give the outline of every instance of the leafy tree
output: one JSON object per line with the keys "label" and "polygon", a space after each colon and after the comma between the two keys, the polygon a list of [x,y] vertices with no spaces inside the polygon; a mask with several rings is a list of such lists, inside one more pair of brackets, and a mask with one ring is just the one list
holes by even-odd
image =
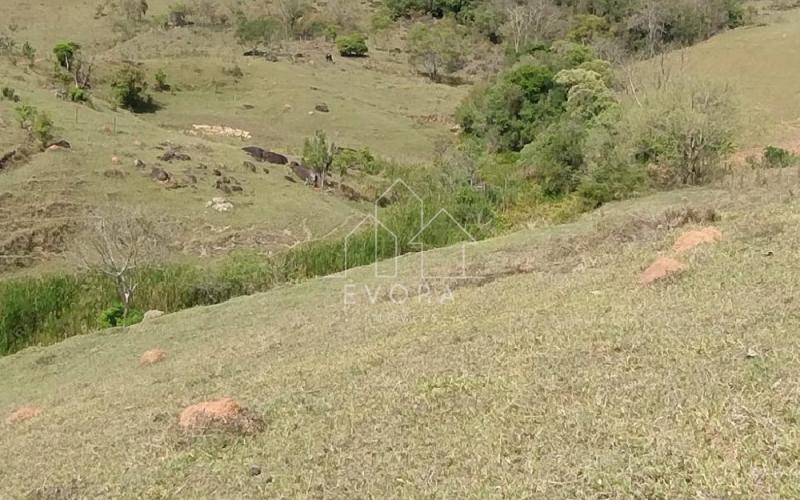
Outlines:
{"label": "leafy tree", "polygon": [[610,30],[610,26],[606,18],[590,14],[581,14],[574,17],[572,21],[573,25],[566,38],[575,42],[584,43],[590,42],[596,37],[605,34]]}
{"label": "leafy tree", "polygon": [[313,137],[305,140],[303,152],[303,162],[315,172],[318,176],[321,188],[325,187],[325,178],[333,163],[335,147],[333,143],[328,143],[325,133],[321,131],[317,131]]}
{"label": "leafy tree", "polygon": [[239,23],[236,32],[236,37],[241,45],[252,47],[255,52],[261,48],[270,53],[272,47],[281,37],[281,24],[279,20],[273,17],[260,17],[255,19],[249,19],[242,18]]}
{"label": "leafy tree", "polygon": [[118,71],[112,79],[111,86],[118,105],[126,109],[136,112],[145,110],[153,105],[152,97],[146,93],[148,86],[143,71],[131,65],[127,65]]}
{"label": "leafy tree", "polygon": [[52,134],[54,125],[49,115],[28,104],[22,104],[16,108],[17,118],[20,127],[26,130],[44,146],[47,146],[52,139]]}
{"label": "leafy tree", "polygon": [[347,57],[361,57],[366,56],[368,52],[367,39],[363,34],[355,33],[350,35],[338,38],[336,41],[337,48],[342,56]]}
{"label": "leafy tree", "polygon": [[80,45],[74,42],[60,42],[54,47],[53,52],[56,58],[58,65],[68,71],[70,71],[77,56],[80,49]]}
{"label": "leafy tree", "polygon": [[408,34],[407,49],[409,53],[409,62],[421,73],[426,75],[434,81],[440,81],[443,74],[450,74],[462,68],[465,64],[464,53],[464,39],[455,21],[450,18],[431,25],[421,24],[415,25]]}
{"label": "leafy tree", "polygon": [[568,89],[566,111],[576,117],[587,120],[594,119],[613,106],[617,104],[616,96],[607,86],[600,73],[585,68],[575,68],[577,69],[562,70],[555,77],[555,82]]}
{"label": "leafy tree", "polygon": [[535,138],[536,134],[545,128],[563,113],[567,97],[564,88],[556,82],[553,70],[545,66],[532,64],[524,64],[513,68],[500,76],[495,83],[487,87],[478,87],[457,111],[457,119],[465,132],[487,140],[491,149],[502,151],[518,151]]}
{"label": "leafy tree", "polygon": [[545,194],[551,196],[557,196],[567,194],[573,191],[578,185],[585,168],[583,145],[586,135],[586,130],[583,124],[574,120],[566,119],[555,123],[522,150],[519,163],[524,168],[529,170],[532,178],[540,184]]}

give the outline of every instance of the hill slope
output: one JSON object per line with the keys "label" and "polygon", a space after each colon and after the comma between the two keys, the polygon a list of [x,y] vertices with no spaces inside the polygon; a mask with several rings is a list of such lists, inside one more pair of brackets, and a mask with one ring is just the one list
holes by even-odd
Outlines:
{"label": "hill slope", "polygon": [[638,66],[639,76],[648,82],[655,80],[693,78],[729,85],[742,105],[742,122],[744,133],[742,147],[759,149],[771,142],[800,152],[797,136],[800,125],[800,106],[797,97],[800,91],[796,66],[790,62],[800,57],[800,10],[794,9],[770,13],[769,22],[764,25],[746,27],[723,33],[695,46],[673,52]]}
{"label": "hill slope", "polygon": [[[798,351],[795,265],[799,240],[792,229],[798,221],[797,172],[761,187],[683,191],[611,206],[574,224],[513,235],[469,247],[469,281],[429,282],[437,292],[408,300],[387,288],[403,284],[415,298],[420,283],[417,255],[402,258],[398,280],[377,280],[369,267],[347,278],[316,280],[217,306],[178,313],[125,330],[74,338],[46,349],[30,349],[0,360],[0,410],[6,415],[24,404],[40,407],[44,413],[22,423],[6,423],[0,436],[3,496],[42,495],[223,498],[260,496],[375,497],[538,495],[553,498],[604,496],[678,497],[797,496]],[[678,235],[694,226],[684,215],[705,213],[712,208],[724,237],[719,244],[702,246],[681,257],[690,269],[676,277],[646,287],[637,276],[658,255],[667,255]],[[262,423],[255,433],[186,434],[177,425],[178,414],[189,404],[228,396],[236,399]],[[459,248],[428,253],[427,270],[450,270],[458,262]],[[162,363],[142,368],[137,360],[143,352],[157,347],[168,354]]]}

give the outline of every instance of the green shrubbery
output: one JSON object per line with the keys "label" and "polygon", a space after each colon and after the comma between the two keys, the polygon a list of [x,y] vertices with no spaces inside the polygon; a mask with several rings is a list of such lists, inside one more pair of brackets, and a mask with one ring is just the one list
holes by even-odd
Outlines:
{"label": "green shrubbery", "polygon": [[155,104],[152,98],[147,92],[148,85],[144,74],[142,70],[132,65],[127,65],[118,71],[113,77],[111,85],[115,100],[119,106],[134,112],[148,111],[153,108]]}
{"label": "green shrubbery", "polygon": [[[87,273],[71,275],[56,275],[0,281],[0,354],[10,354],[31,345],[55,343],[68,337],[107,327],[129,325],[141,320],[138,311],[154,309],[172,312],[196,306],[217,304],[235,297],[265,291],[278,285],[341,271],[345,269],[369,264],[378,259],[394,257],[394,242],[380,240],[376,243],[373,230],[366,229],[348,239],[346,260],[344,240],[320,241],[301,246],[270,258],[246,253],[233,255],[211,269],[184,265],[166,265],[138,269],[136,280],[138,284],[133,306],[126,316],[113,283],[100,273]],[[453,191],[439,192],[425,206],[448,209],[474,237],[479,238],[493,234],[496,217],[493,206],[479,193],[460,187]],[[415,252],[420,248],[411,241],[419,230],[419,211],[418,204],[397,200],[395,205],[387,209],[382,220],[398,237],[400,252]],[[456,228],[448,226],[425,236],[426,248],[452,244],[464,239],[464,234]],[[423,184],[418,187],[419,194],[432,186]]]}
{"label": "green shrubbery", "polygon": [[52,140],[54,125],[49,115],[28,104],[22,104],[16,108],[17,118],[20,127],[28,131],[28,133],[44,147]]}
{"label": "green shrubbery", "polygon": [[99,316],[97,321],[99,328],[103,329],[117,327],[122,327],[131,326],[140,323],[144,318],[144,314],[140,311],[133,309],[127,311],[123,304],[118,303],[103,311]]}
{"label": "green shrubbery", "polygon": [[763,160],[763,165],[767,168],[784,168],[792,166],[797,163],[797,156],[791,152],[785,149],[773,146],[769,146],[765,148],[762,156]]}
{"label": "green shrubbery", "polygon": [[368,52],[367,39],[363,34],[355,33],[350,35],[338,37],[336,40],[336,44],[339,54],[345,57],[362,57],[366,56]]}

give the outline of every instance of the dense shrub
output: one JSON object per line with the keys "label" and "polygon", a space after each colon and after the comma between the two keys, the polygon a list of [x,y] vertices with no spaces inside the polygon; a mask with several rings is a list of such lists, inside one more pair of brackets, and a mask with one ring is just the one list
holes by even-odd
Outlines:
{"label": "dense shrub", "polygon": [[464,12],[474,5],[478,3],[478,0],[384,0],[384,4],[391,14],[395,18],[417,14],[427,14],[436,17],[442,17],[448,14],[459,14]]}
{"label": "dense shrub", "polygon": [[656,183],[662,186],[701,184],[713,179],[726,155],[732,152],[737,130],[737,117],[736,108],[728,89],[705,84],[688,83],[652,95],[645,99],[642,106],[633,108],[628,121],[628,136],[632,144],[633,160],[649,168]]}
{"label": "dense shrub", "polygon": [[782,148],[771,146],[765,148],[763,155],[763,163],[766,168],[785,168],[794,165],[798,158],[791,152]]}
{"label": "dense shrub", "polygon": [[4,99],[14,102],[19,102],[20,99],[16,92],[13,88],[9,87],[3,87],[0,93]]}
{"label": "dense shrub", "polygon": [[126,310],[123,304],[118,303],[103,311],[99,316],[97,321],[99,328],[103,329],[117,327],[122,327],[131,326],[139,323],[144,320],[144,315],[141,311],[135,310]]}
{"label": "dense shrub", "polygon": [[41,146],[47,146],[52,139],[54,125],[49,115],[28,104],[24,104],[16,107],[17,119],[20,127],[28,131],[31,136],[40,142]]}
{"label": "dense shrub", "polygon": [[457,119],[465,132],[486,140],[491,150],[508,150],[519,151],[536,137],[537,133],[544,129],[563,112],[567,97],[565,89],[556,83],[554,72],[548,67],[532,64],[521,64],[505,72],[489,87],[478,87],[459,108],[457,112]]}
{"label": "dense shrub", "polygon": [[367,39],[363,34],[355,33],[350,35],[338,37],[336,41],[337,48],[340,54],[345,57],[361,57],[366,56],[368,52]]}
{"label": "dense shrub", "polygon": [[114,76],[111,83],[113,93],[118,105],[123,108],[136,112],[147,111],[154,107],[154,102],[151,96],[147,92],[148,85],[142,70],[132,65],[127,65],[118,71]]}
{"label": "dense shrub", "polygon": [[282,33],[282,27],[279,19],[272,17],[261,17],[253,19],[241,18],[236,29],[236,37],[240,44],[251,47],[255,51],[262,50],[268,53],[273,49],[275,44],[280,40]]}

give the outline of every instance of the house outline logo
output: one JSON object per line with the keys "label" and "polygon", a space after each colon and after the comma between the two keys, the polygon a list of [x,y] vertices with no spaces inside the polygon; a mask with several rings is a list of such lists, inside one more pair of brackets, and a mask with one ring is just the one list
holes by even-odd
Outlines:
{"label": "house outline logo", "polygon": [[[409,243],[419,248],[418,252],[420,259],[420,271],[422,279],[468,279],[466,259],[467,249],[468,245],[476,243],[477,240],[454,218],[450,212],[442,208],[425,224],[421,228],[412,238]],[[429,230],[439,218],[446,218],[452,225],[467,238],[458,244],[459,252],[459,256],[458,275],[439,275],[428,273],[428,268],[425,264],[425,249],[424,242],[422,238],[425,232]]]}
{"label": "house outline logo", "polygon": [[[373,227],[374,246],[373,267],[375,277],[383,279],[397,279],[399,272],[399,260],[403,255],[400,250],[399,239],[397,235],[381,218],[380,208],[384,206],[394,193],[401,189],[407,192],[411,200],[419,204],[419,229],[409,241],[411,245],[417,247],[420,260],[420,276],[423,280],[428,279],[468,279],[466,259],[468,245],[473,245],[477,241],[474,237],[450,212],[443,208],[438,211],[429,221],[425,221],[424,201],[404,180],[398,179],[374,201],[373,213],[365,215],[361,221],[353,227],[344,240],[344,271],[339,276],[346,278],[349,271],[358,265],[350,262],[352,248],[351,241],[353,236],[360,233],[361,229],[368,224]],[[459,254],[459,260],[456,274],[440,275],[428,272],[425,263],[425,253],[424,234],[433,228],[434,224],[443,220],[464,235],[464,239],[458,244]],[[383,259],[379,259],[378,250],[382,232],[388,235],[394,246],[393,256]],[[386,272],[387,264],[390,260],[390,272]],[[438,248],[434,246],[429,249]]]}

